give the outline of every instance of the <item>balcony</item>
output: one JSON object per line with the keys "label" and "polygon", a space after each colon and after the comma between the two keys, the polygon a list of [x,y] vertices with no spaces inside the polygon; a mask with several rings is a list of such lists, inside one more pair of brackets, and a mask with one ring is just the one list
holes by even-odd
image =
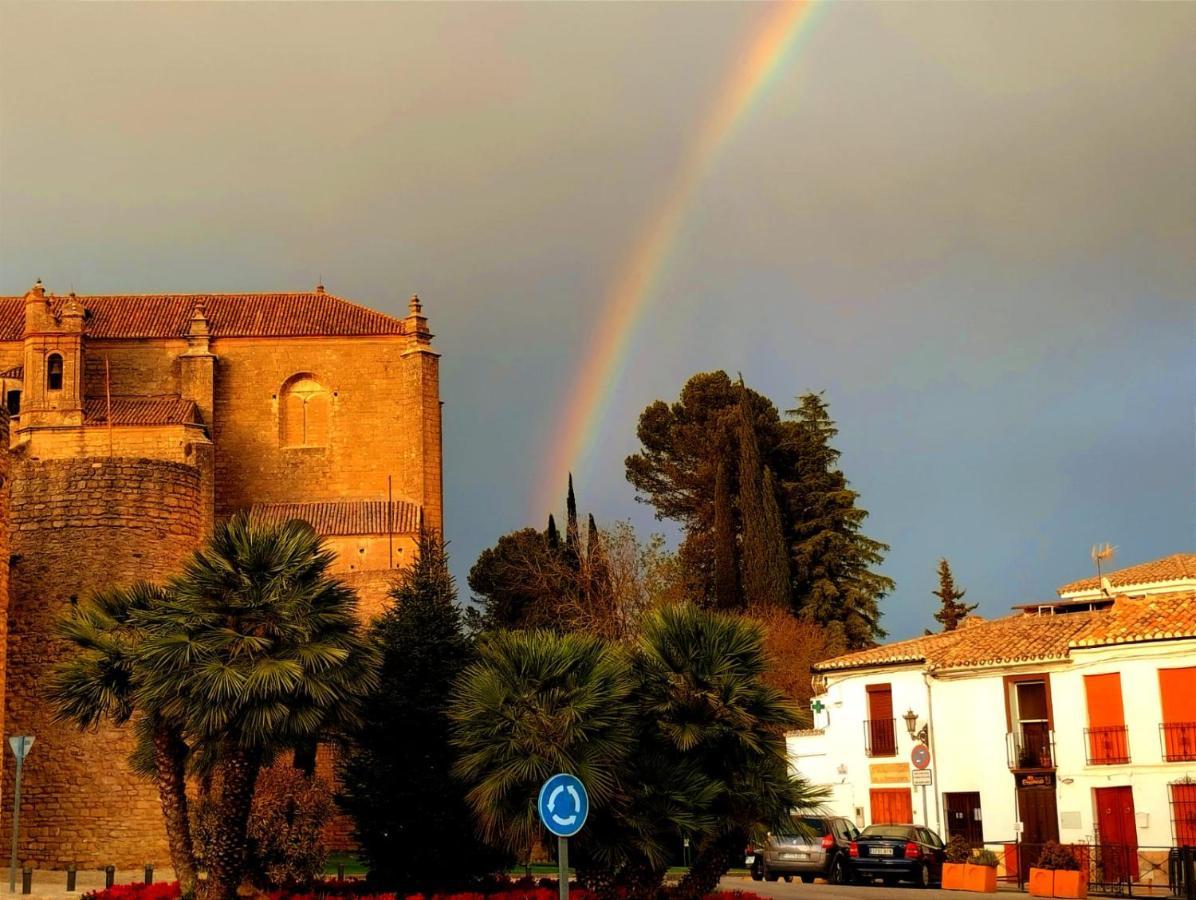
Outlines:
{"label": "balcony", "polygon": [[865,755],[869,757],[891,757],[896,756],[896,728],[894,719],[864,720]]}
{"label": "balcony", "polygon": [[1130,755],[1128,747],[1128,729],[1123,725],[1117,726],[1106,726],[1084,729],[1086,751],[1088,765],[1108,765],[1125,764],[1130,762]]}
{"label": "balcony", "polygon": [[1191,761],[1196,761],[1196,722],[1178,722],[1176,723],[1163,723],[1160,727],[1163,755],[1163,759],[1168,762]]}
{"label": "balcony", "polygon": [[1007,733],[1007,754],[1009,769],[1014,770],[1055,769],[1053,730],[1026,723],[1019,732]]}

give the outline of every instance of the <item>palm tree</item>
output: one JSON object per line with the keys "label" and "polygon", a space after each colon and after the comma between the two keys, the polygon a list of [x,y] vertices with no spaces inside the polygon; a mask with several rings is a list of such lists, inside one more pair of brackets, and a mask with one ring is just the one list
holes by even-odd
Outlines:
{"label": "palm tree", "polygon": [[812,809],[822,802],[825,794],[790,774],[783,732],[799,724],[797,709],[761,680],[766,666],[762,629],[751,620],[702,610],[689,604],[659,609],[647,618],[634,657],[643,739],[660,747],[660,751],[696,767],[707,781],[706,820],[714,824],[697,838],[694,865],[678,887],[681,897],[701,897],[712,891],[754,831],[785,826],[793,809]]}
{"label": "palm tree", "polygon": [[178,723],[167,718],[154,708],[135,708],[134,697],[138,675],[138,652],[144,632],[136,620],[139,614],[162,602],[162,588],[141,581],[127,588],[108,589],[71,608],[58,625],[59,635],[74,644],[79,652],[56,667],[49,680],[48,694],[55,707],[57,721],[73,721],[82,729],[95,729],[104,718],[119,726],[134,719],[141,752],[134,754],[134,766],[154,779],[160,799],[172,864],[184,898],[195,894],[196,874],[188,815],[185,774],[188,751]]}
{"label": "palm tree", "polygon": [[136,619],[146,632],[136,651],[142,673],[136,680],[134,703],[157,711],[180,726],[192,747],[197,772],[215,775],[216,826],[205,856],[209,876],[200,888],[206,900],[224,900],[235,895],[245,871],[246,827],[258,770],[278,752],[303,746],[316,737],[356,722],[362,697],[376,685],[377,651],[359,630],[355,595],[328,573],[334,557],[308,525],[297,520],[271,527],[239,514],[216,528],[207,545],[196,553],[158,602],[138,611]]}
{"label": "palm tree", "polygon": [[626,656],[617,648],[593,636],[536,631],[494,631],[479,641],[478,660],[465,669],[455,687],[448,711],[453,724],[452,740],[459,753],[454,772],[468,784],[467,800],[478,816],[482,838],[524,855],[544,832],[537,818],[535,799],[542,783],[556,772],[572,772],[585,784],[595,811],[614,801],[620,793],[619,771],[630,751],[635,734],[626,708],[633,688]]}

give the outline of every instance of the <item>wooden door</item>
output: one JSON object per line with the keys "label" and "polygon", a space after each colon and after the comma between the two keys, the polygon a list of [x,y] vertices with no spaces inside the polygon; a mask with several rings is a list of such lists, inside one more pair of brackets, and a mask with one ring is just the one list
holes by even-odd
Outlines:
{"label": "wooden door", "polygon": [[1101,872],[1101,880],[1106,883],[1132,883],[1138,880],[1138,850],[1135,813],[1132,790],[1129,786],[1094,789]]}
{"label": "wooden door", "polygon": [[980,794],[976,792],[944,793],[944,800],[946,813],[947,839],[957,836],[963,837],[971,846],[979,846],[983,844],[983,830],[981,813]]}
{"label": "wooden door", "polygon": [[1049,787],[1025,787],[1017,789],[1018,816],[1024,827],[1020,842],[1027,845],[1020,855],[1020,864],[1023,879],[1029,879],[1029,869],[1037,859],[1045,843],[1059,840],[1058,820],[1055,789],[1053,785]]}
{"label": "wooden door", "polygon": [[890,683],[866,685],[869,715],[868,733],[869,743],[868,751],[870,756],[896,756],[896,739],[891,688]]}
{"label": "wooden door", "polygon": [[905,788],[893,789],[879,789],[875,788],[870,790],[871,814],[871,824],[907,824],[912,823],[912,800],[910,790]]}

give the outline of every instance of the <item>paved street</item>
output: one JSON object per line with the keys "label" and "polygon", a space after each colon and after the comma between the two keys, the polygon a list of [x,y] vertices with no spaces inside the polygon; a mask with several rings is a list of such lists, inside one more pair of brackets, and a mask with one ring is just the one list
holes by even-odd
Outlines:
{"label": "paved street", "polygon": [[867,898],[871,900],[909,900],[933,898],[954,898],[958,900],[975,895],[959,891],[921,890],[908,886],[897,887],[845,885],[832,885],[823,883],[803,884],[796,877],[792,883],[778,882],[757,882],[741,877],[727,877],[721,883],[719,888],[729,891],[749,891],[778,900],[843,900],[847,898]]}

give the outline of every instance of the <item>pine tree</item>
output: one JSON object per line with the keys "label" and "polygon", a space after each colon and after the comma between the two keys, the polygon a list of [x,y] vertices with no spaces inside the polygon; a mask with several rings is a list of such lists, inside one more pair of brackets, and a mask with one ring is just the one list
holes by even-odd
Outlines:
{"label": "pine tree", "polygon": [[808,393],[799,398],[799,408],[787,411],[797,427],[794,441],[797,461],[794,481],[787,492],[792,526],[792,553],[796,598],[802,616],[841,632],[849,650],[864,648],[886,634],[879,623],[878,601],[894,588],[892,580],[871,570],[880,564],[889,546],[859,533],[867,512],[856,505],[858,494],[849,488],[847,479],[838,467],[839,452],[830,444],[838,432],[820,394]]}
{"label": "pine tree", "polygon": [[776,495],[775,478],[761,461],[752,415],[744,394],[738,407],[739,478],[739,506],[743,532],[742,555],[741,559],[744,602],[748,608],[788,607],[790,600],[789,565]]}
{"label": "pine tree", "polygon": [[729,473],[729,463],[725,458],[718,462],[715,484],[713,543],[714,589],[714,603],[716,608],[727,611],[742,607],[739,581],[739,575],[736,564],[736,531]]}
{"label": "pine tree", "polygon": [[545,536],[548,547],[550,551],[555,552],[559,550],[560,544],[560,537],[553,514],[549,513],[548,522]]}
{"label": "pine tree", "polygon": [[933,616],[942,625],[944,632],[955,630],[966,616],[977,608],[978,604],[971,605],[960,602],[966,593],[966,589],[957,589],[954,582],[953,575],[948,562],[945,558],[941,558],[938,565],[939,590],[931,592],[941,600],[941,607]]}
{"label": "pine tree", "polygon": [[572,474],[569,472],[568,481],[567,504],[567,518],[565,548],[565,556],[567,564],[576,571],[580,571],[581,554],[577,507],[573,483]]}
{"label": "pine tree", "polygon": [[414,565],[403,571],[391,594],[394,602],[373,625],[372,635],[383,656],[380,685],[368,700],[363,726],[350,738],[341,762],[342,807],[353,817],[361,854],[369,866],[371,882],[408,893],[432,888],[445,889],[445,877],[461,885],[495,870],[502,861],[475,839],[472,830],[460,826],[471,818],[465,799],[465,788],[449,774],[454,754],[449,745],[446,701],[455,678],[474,656],[472,643],[466,638],[443,543],[436,534],[423,533]]}

